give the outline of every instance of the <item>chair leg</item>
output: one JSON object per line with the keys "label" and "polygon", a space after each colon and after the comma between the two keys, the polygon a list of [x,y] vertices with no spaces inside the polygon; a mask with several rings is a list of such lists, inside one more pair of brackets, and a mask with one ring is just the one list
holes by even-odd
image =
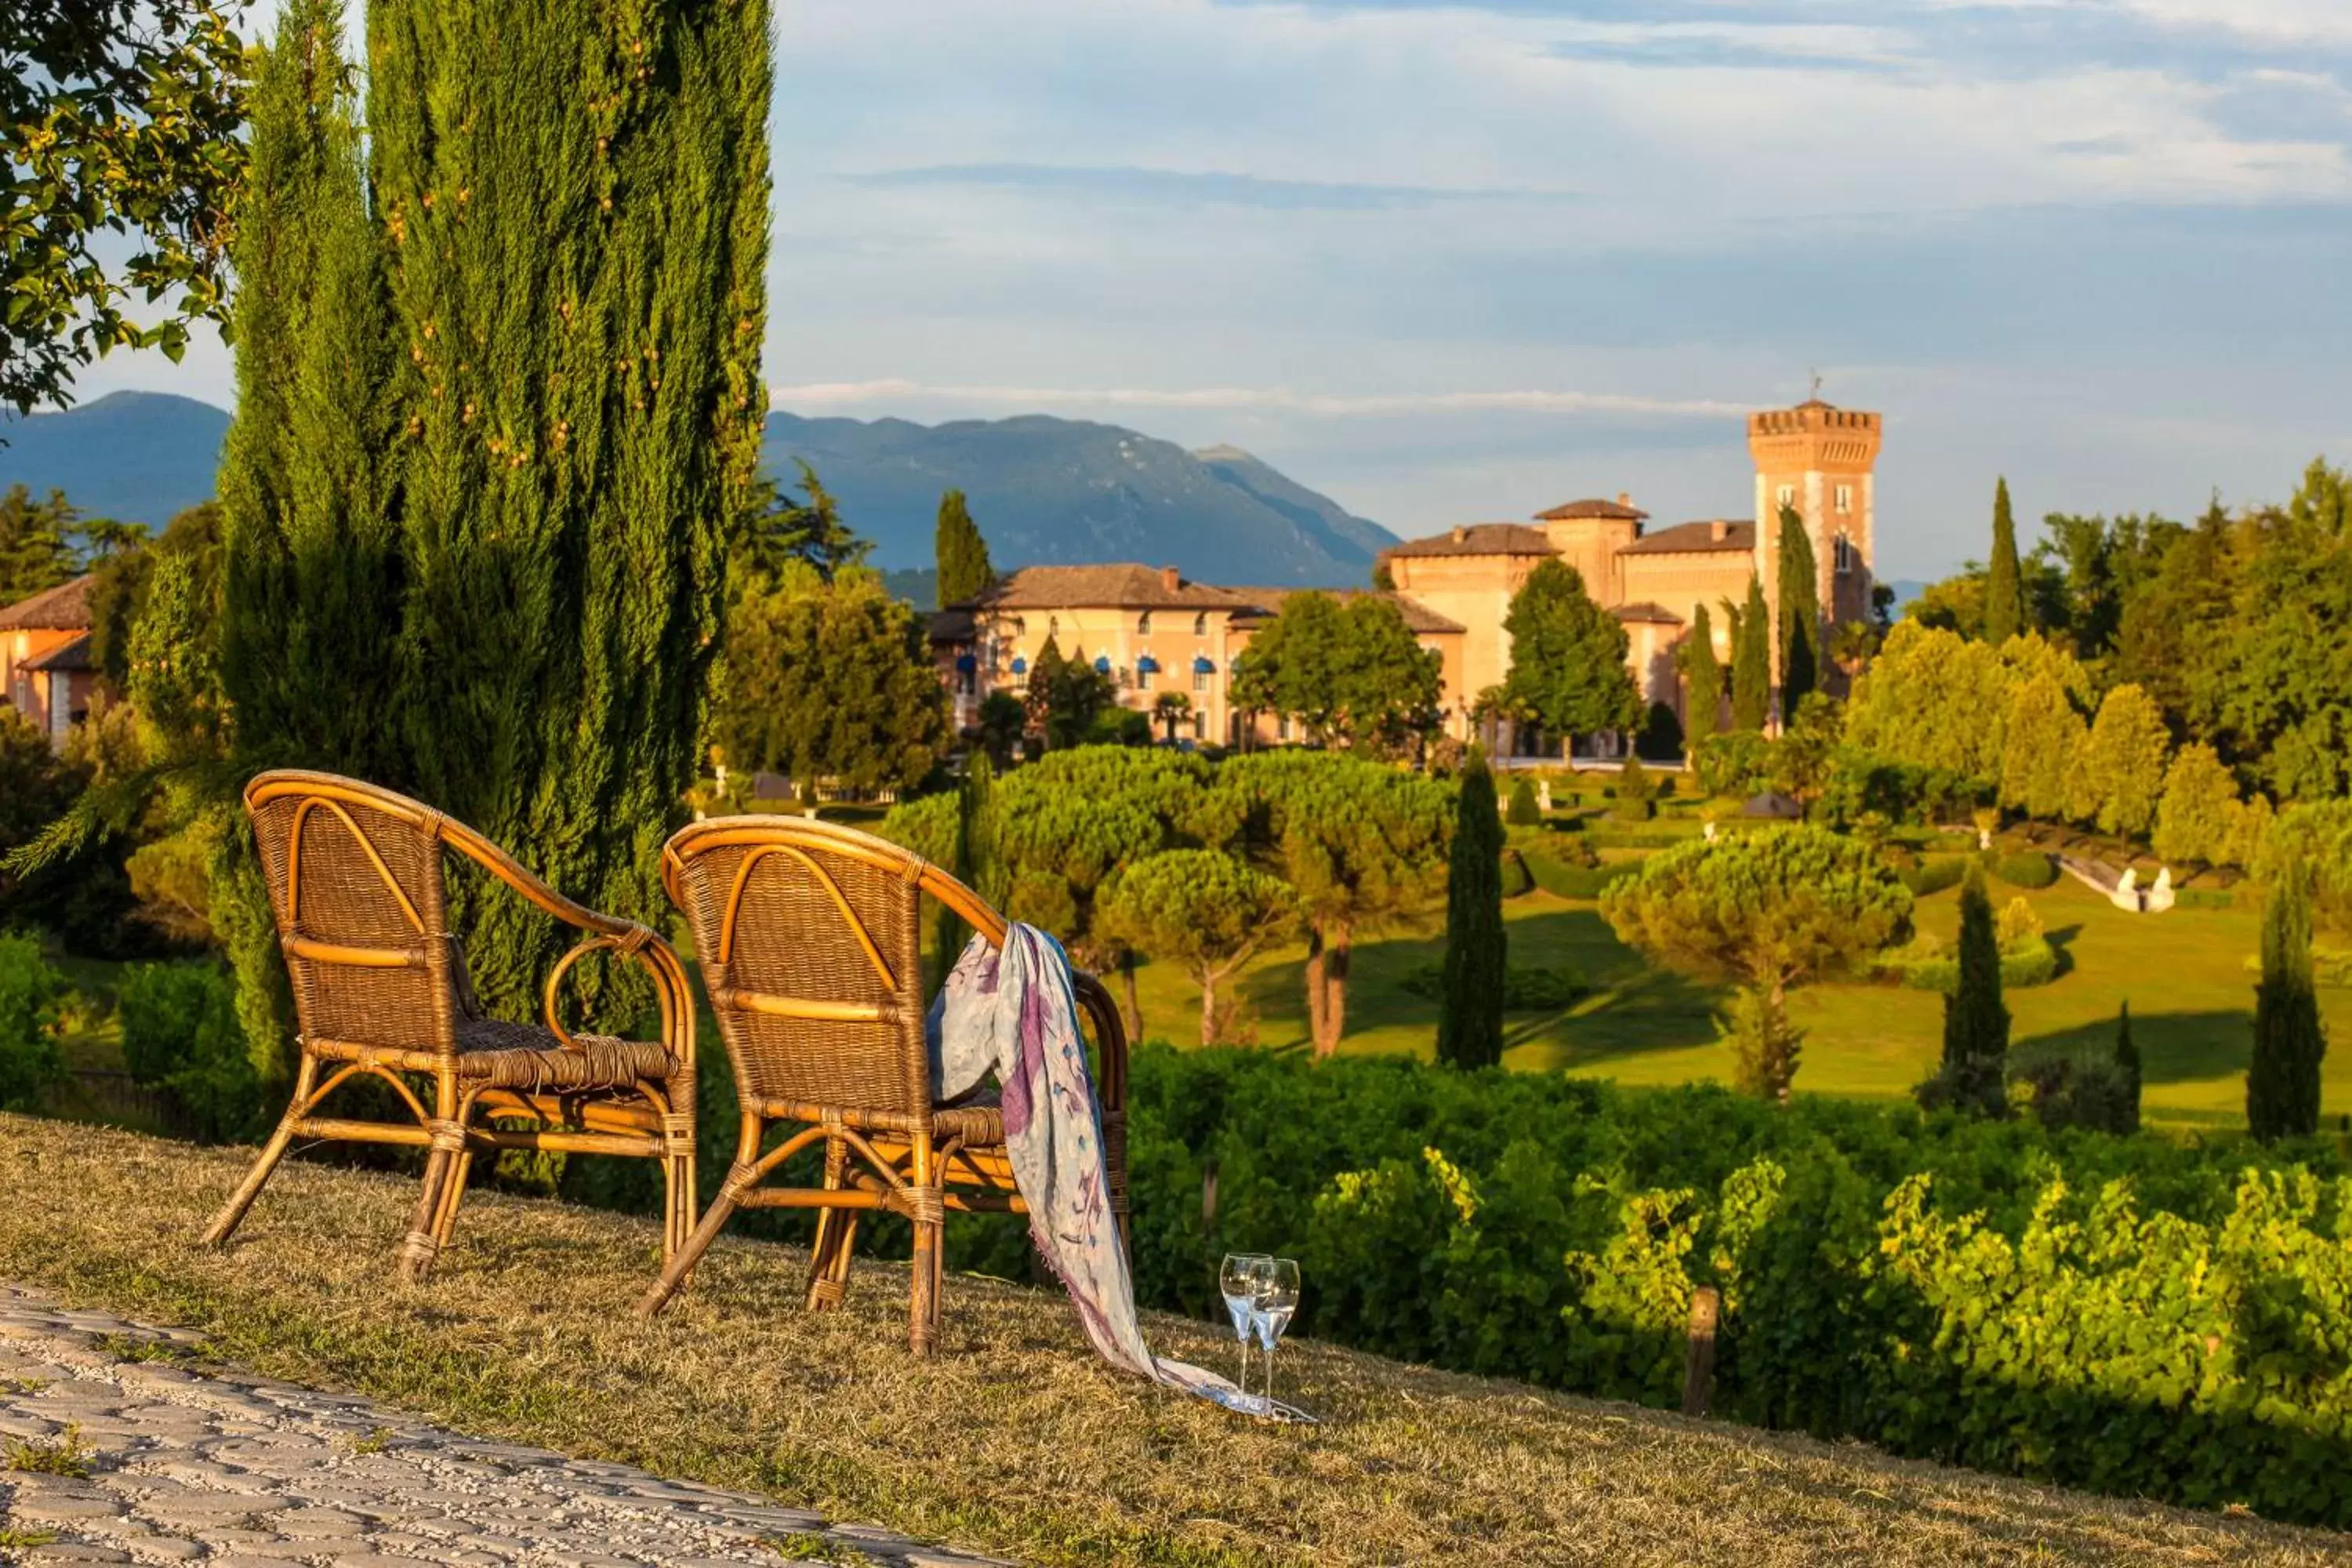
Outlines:
{"label": "chair leg", "polygon": [[[805,1310],[814,1313],[838,1308],[845,1297],[857,1222],[855,1211],[819,1208],[805,1297]],[[847,1152],[845,1141],[835,1137],[827,1139],[823,1185],[827,1192],[841,1191],[845,1177]]]}
{"label": "chair leg", "polygon": [[454,1167],[446,1184],[433,1234],[437,1252],[448,1246],[457,1215],[467,1186],[474,1153],[469,1148],[457,1155]]}
{"label": "chair leg", "polygon": [[308,1111],[317,1079],[317,1060],[306,1051],[300,1058],[297,1083],[285,1115],[234,1194],[215,1216],[201,1238],[202,1245],[212,1247],[223,1246],[236,1230],[289,1147],[294,1133],[292,1125]]}
{"label": "chair leg", "polygon": [[738,1205],[737,1188],[731,1180],[720,1189],[696,1230],[667,1262],[658,1279],[641,1300],[636,1310],[641,1316],[649,1318],[660,1312],[683,1285],[700,1258],[721,1232]]}
{"label": "chair leg", "polygon": [[940,1209],[940,1194],[929,1136],[919,1131],[911,1139],[910,1194],[919,1205],[913,1216],[913,1254],[910,1272],[909,1350],[916,1358],[929,1358],[935,1352],[939,1321],[939,1303],[944,1218]]}
{"label": "chair leg", "polygon": [[439,1219],[444,1187],[454,1167],[456,1156],[451,1151],[435,1148],[428,1153],[422,1188],[400,1256],[399,1273],[404,1283],[419,1284],[428,1276],[439,1248],[435,1232]]}

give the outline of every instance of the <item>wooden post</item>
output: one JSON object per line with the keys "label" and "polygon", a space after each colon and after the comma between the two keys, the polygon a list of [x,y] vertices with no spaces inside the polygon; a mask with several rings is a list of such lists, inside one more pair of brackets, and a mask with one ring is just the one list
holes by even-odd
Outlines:
{"label": "wooden post", "polygon": [[1704,1285],[1694,1290],[1690,1306],[1683,1411],[1687,1416],[1703,1417],[1708,1413],[1720,1301],[1717,1289]]}

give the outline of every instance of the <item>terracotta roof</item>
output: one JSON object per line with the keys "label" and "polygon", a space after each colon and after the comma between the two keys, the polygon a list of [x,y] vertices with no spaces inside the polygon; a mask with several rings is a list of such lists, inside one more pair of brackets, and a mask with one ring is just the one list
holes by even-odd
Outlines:
{"label": "terracotta roof", "polygon": [[87,574],[0,610],[0,630],[83,630],[93,625],[89,598],[94,578]]}
{"label": "terracotta roof", "polygon": [[1645,553],[1752,552],[1755,546],[1755,523],[1747,521],[1716,520],[1686,522],[1647,534],[1620,550],[1619,553]]}
{"label": "terracotta roof", "polygon": [[1648,513],[1632,506],[1624,500],[1614,501],[1600,499],[1585,499],[1571,501],[1537,514],[1538,519],[1543,521],[1563,521],[1591,518],[1637,521],[1646,520]]}
{"label": "terracotta roof", "polygon": [[92,671],[96,668],[91,636],[87,632],[37,658],[26,660],[20,668],[27,671],[62,673]]}
{"label": "terracotta roof", "polygon": [[1281,587],[1249,587],[1232,590],[1252,602],[1253,607],[1235,612],[1228,623],[1236,629],[1250,629],[1262,625],[1280,609],[1283,600],[1291,594],[1309,591],[1321,592],[1343,602],[1370,595],[1385,598],[1397,606],[1408,628],[1416,633],[1459,634],[1466,628],[1403,595],[1360,589],[1328,589],[1312,590]]}
{"label": "terracotta roof", "polygon": [[1382,552],[1383,557],[1425,557],[1498,555],[1555,555],[1557,552],[1542,530],[1519,523],[1487,523],[1461,526],[1444,533],[1404,542]]}
{"label": "terracotta roof", "polygon": [[949,644],[972,641],[976,636],[976,624],[973,613],[969,608],[951,608],[932,613],[928,619],[929,640],[935,644]]}
{"label": "terracotta roof", "polygon": [[1233,591],[1179,578],[1171,568],[1154,568],[1132,563],[1094,565],[1032,566],[1015,571],[974,602],[973,606],[991,611],[1101,607],[1231,609],[1249,603]]}
{"label": "terracotta roof", "polygon": [[1619,619],[1625,622],[1677,625],[1683,624],[1683,618],[1654,602],[1641,602],[1616,606],[1612,613]]}

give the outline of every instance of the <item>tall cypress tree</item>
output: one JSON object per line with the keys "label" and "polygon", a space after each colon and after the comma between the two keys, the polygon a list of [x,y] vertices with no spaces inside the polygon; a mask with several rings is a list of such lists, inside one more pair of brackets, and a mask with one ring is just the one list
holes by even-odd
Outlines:
{"label": "tall cypress tree", "polygon": [[1717,730],[1725,675],[1714,647],[1711,619],[1706,605],[1697,605],[1695,618],[1682,647],[1682,662],[1686,680],[1685,733],[1686,752],[1693,756]]}
{"label": "tall cypress tree", "polygon": [[2316,1130],[2320,1109],[2321,1064],[2327,1046],[2315,991],[2311,955],[2312,917],[2308,872],[2300,865],[2289,864],[2275,877],[2265,904],[2262,940],[2262,969],[2257,989],[2253,1047],[2247,1076],[2247,1119],[2253,1136],[2265,1142],[2283,1137],[2308,1135]]}
{"label": "tall cypress tree", "polygon": [[1991,550],[1989,561],[1982,633],[1984,640],[1997,646],[2027,629],[2021,575],[2011,500],[2004,477],[1998,479],[1994,507]]}
{"label": "tall cypress tree", "polygon": [[2124,1132],[2137,1132],[2141,1122],[2142,1064],[2140,1055],[2133,1038],[2127,999],[2120,1006],[2114,1048],[2114,1062],[2119,1087],[2119,1113],[2117,1131]]}
{"label": "tall cypress tree", "polygon": [[1944,1101],[1974,1115],[1996,1119],[2006,1114],[2005,1074],[2011,1018],[2003,1002],[1995,921],[1980,866],[1970,864],[1961,894],[1958,991],[1945,999],[1942,1062],[1938,1079]]}
{"label": "tall cypress tree", "polygon": [[[960,788],[950,871],[992,907],[1003,910],[1007,890],[992,763],[984,751],[973,752]],[[972,934],[971,928],[944,906],[939,911],[936,949],[942,983]]]}
{"label": "tall cypress tree", "polygon": [[[656,857],[695,776],[722,617],[725,523],[748,505],[766,401],[759,379],[769,213],[766,126],[771,88],[768,0],[642,0],[627,6],[513,5],[492,0],[377,0],[368,7],[369,128],[400,364],[404,548],[410,570],[396,709],[415,788],[523,857],[565,893],[621,915],[651,919],[661,907]],[[493,1007],[521,1009],[562,936],[518,900],[475,892],[458,909],[478,986]]]}
{"label": "tall cypress tree", "polygon": [[943,493],[939,508],[935,534],[935,555],[938,581],[936,604],[941,608],[972,600],[992,584],[996,577],[984,540],[970,514],[962,490],[951,489]]}
{"label": "tall cypress tree", "polygon": [[1505,842],[1493,778],[1483,753],[1474,751],[1459,782],[1456,822],[1449,858],[1446,935],[1436,1054],[1442,1063],[1466,1068],[1499,1064],[1502,1053],[1502,1012],[1507,967],[1507,937],[1503,922],[1500,859]]}
{"label": "tall cypress tree", "polygon": [[1792,506],[1780,508],[1778,572],[1779,630],[1781,661],[1781,712],[1784,722],[1792,721],[1803,698],[1817,689],[1822,660],[1822,617],[1817,562],[1807,526]]}
{"label": "tall cypress tree", "polygon": [[[234,245],[237,405],[218,478],[222,521],[217,620],[180,627],[181,637],[215,640],[208,675],[235,720],[229,773],[292,764],[402,782],[393,709],[403,575],[392,468],[401,417],[385,395],[395,374],[395,350],[376,230],[366,207],[354,74],[343,57],[341,0],[290,0],[259,62],[253,98],[250,171]],[[214,918],[239,976],[239,1018],[265,1083],[281,1077],[291,1060],[289,1005],[263,880],[243,818],[222,801],[198,815],[211,846]],[[179,762],[215,751],[226,737],[202,722],[200,709],[151,656],[133,687]],[[190,579],[153,596],[173,605],[212,585]]]}
{"label": "tall cypress tree", "polygon": [[1769,717],[1771,676],[1769,642],[1770,625],[1760,580],[1752,574],[1746,604],[1738,618],[1732,674],[1733,727],[1740,731],[1762,731]]}

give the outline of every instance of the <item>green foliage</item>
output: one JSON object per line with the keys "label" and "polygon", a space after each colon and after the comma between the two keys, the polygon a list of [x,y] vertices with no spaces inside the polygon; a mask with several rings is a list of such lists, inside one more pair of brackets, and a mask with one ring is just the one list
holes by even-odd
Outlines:
{"label": "green foliage", "polygon": [[[1543,968],[1507,965],[1503,982],[1503,1011],[1507,1012],[1552,1012],[1566,1008],[1590,993],[1590,986],[1566,967]],[[1399,981],[1400,987],[1410,994],[1433,1000],[1444,999],[1444,966],[1442,962],[1422,964],[1410,971]]]}
{"label": "green foliage", "polygon": [[1440,1018],[1435,1046],[1438,1061],[1460,1068],[1498,1066],[1502,1053],[1502,1016],[1508,968],[1507,937],[1502,916],[1499,858],[1504,838],[1496,814],[1492,774],[1483,755],[1474,752],[1459,780],[1447,877],[1447,913]]}
{"label": "green foliage", "polygon": [[1588,900],[1600,899],[1615,881],[1639,872],[1639,862],[1631,860],[1589,865],[1568,862],[1532,848],[1522,852],[1522,859],[1537,886],[1556,897]]}
{"label": "green foliage", "polygon": [[730,584],[739,591],[753,584],[770,588],[796,565],[813,569],[824,581],[833,582],[845,568],[865,564],[873,544],[856,535],[841,517],[838,500],[822,483],[813,465],[804,458],[794,458],[802,495],[795,499],[770,474],[761,471],[750,482],[743,505],[732,517],[726,540]]}
{"label": "green foliage", "polygon": [[[378,0],[366,8],[370,191],[392,321],[383,341],[399,355],[391,400],[404,566],[396,730],[408,764],[391,776],[499,842],[517,848],[563,893],[625,918],[661,916],[657,851],[698,776],[724,624],[728,534],[750,507],[767,402],[760,377],[771,211],[767,130],[772,98],[769,5],[516,7],[477,0]],[[537,981],[568,936],[519,900],[468,889],[457,910],[477,985],[492,1012],[531,1011]]]}
{"label": "green foliage", "polygon": [[2308,879],[2315,922],[2335,931],[2352,932],[2352,799],[2299,805],[2278,816],[2262,839],[2258,854],[2244,862],[2259,879],[2271,885],[2297,873]]}
{"label": "green foliage", "polygon": [[2158,804],[2152,845],[2158,858],[2170,862],[2220,864],[2227,861],[2237,837],[2244,808],[2234,780],[2210,746],[2193,742],[2176,753],[2166,773],[2163,792]]}
{"label": "green foliage", "polygon": [[[2034,634],[1993,645],[1908,619],[1895,627],[1846,704],[1845,740],[1886,761],[1958,774],[1985,788],[2003,787],[2006,804],[2017,805],[2051,791],[2052,754],[2073,752],[2076,742],[2062,711],[2088,709],[2091,683],[2086,670],[2068,654]],[[2026,721],[2013,761],[2011,753],[2010,731],[2013,714]]]}
{"label": "green foliage", "polygon": [[64,1075],[64,1065],[55,1036],[58,1004],[66,993],[65,980],[47,961],[37,940],[20,933],[0,931],[0,1110],[26,1111],[35,1109],[47,1088]]}
{"label": "green foliage", "polygon": [[1988,564],[1981,635],[1984,640],[1998,646],[2031,628],[2021,582],[2015,524],[2005,477],[1997,480],[1992,525],[1992,544]]}
{"label": "green foliage", "polygon": [[[1960,984],[1960,964],[1957,955],[1939,949],[1905,949],[1880,958],[1874,971],[1882,976],[1895,979],[1909,989],[1937,992],[1949,998],[1958,994]],[[2003,992],[2046,985],[2057,978],[2063,966],[2060,952],[2044,936],[2035,934],[2013,945],[2003,943],[1997,963]]]}
{"label": "green foliage", "polygon": [[[952,837],[948,855],[933,858],[992,908],[1003,909],[1008,889],[1001,822],[995,795],[994,770],[983,752],[969,758],[964,776],[953,795]],[[942,982],[974,933],[952,910],[940,906],[934,949]]]}
{"label": "green foliage", "polygon": [[2127,1000],[2120,1006],[2114,1048],[2114,1068],[2125,1089],[2128,1111],[2127,1119],[2115,1130],[2123,1132],[2137,1132],[2140,1127],[2143,1078],[2141,1058],[2132,1035]]}
{"label": "green foliage", "polygon": [[1126,866],[1110,881],[1100,899],[1099,927],[1106,939],[1156,958],[1181,964],[1201,990],[1200,1040],[1203,1047],[1218,1043],[1217,988],[1266,942],[1286,935],[1294,908],[1290,889],[1283,883],[1218,850],[1180,848],[1164,851]]}
{"label": "green foliage", "polygon": [[[2347,1524],[2343,1302],[2352,1272],[2336,1218],[2352,1202],[2332,1143],[2267,1153],[2233,1138],[2179,1143],[1802,1096],[1780,1110],[1712,1088],[1637,1092],[1561,1075],[1452,1073],[1395,1058],[1344,1058],[1319,1065],[1266,1053],[1144,1048],[1135,1058],[1132,1158],[1138,1295],[1146,1304],[1201,1315],[1213,1310],[1216,1259],[1233,1248],[1294,1255],[1317,1286],[1296,1331],[1400,1359],[1672,1408],[1679,1399],[1689,1294],[1702,1283],[1722,1291],[1715,1408],[1729,1419],[1875,1442],[1897,1453],[2210,1508],[2240,1501],[2269,1517]],[[1215,1221],[1200,1219],[1203,1164],[1218,1165]]]}
{"label": "green foliage", "polygon": [[1622,820],[1644,821],[1654,816],[1656,784],[1637,753],[1628,756],[1620,772],[1612,814]]}
{"label": "green foliage", "polygon": [[1804,699],[1818,688],[1822,665],[1822,623],[1817,560],[1804,521],[1792,506],[1782,506],[1780,515],[1780,547],[1777,565],[1778,624],[1780,659],[1781,713],[1792,717]]}
{"label": "green foliage", "polygon": [[1013,765],[1027,723],[1026,706],[1014,695],[1002,690],[990,692],[981,702],[978,716],[981,746],[1000,771]]}
{"label": "green foliage", "polygon": [[[229,25],[239,7],[209,0],[46,0],[30,9],[12,9],[4,37],[9,69],[0,75],[0,148],[12,190],[0,216],[0,295],[10,302],[0,341],[0,397],[26,414],[39,401],[66,405],[75,373],[115,346],[156,347],[176,363],[184,352],[191,321],[222,317],[223,239],[242,184],[247,148],[236,133],[244,116],[244,46]],[[152,325],[142,328],[124,313],[132,294],[169,308]]]}
{"label": "green foliage", "polygon": [[1999,803],[2039,820],[2054,821],[2064,817],[2069,803],[2069,786],[2076,756],[2087,741],[2089,729],[2060,679],[2044,671],[2018,685],[2011,696],[1998,790]]}
{"label": "green foliage", "polygon": [[2039,890],[2054,885],[2060,874],[2053,857],[2038,851],[2020,851],[2000,855],[1991,862],[1991,870],[1996,877],[2011,886],[2032,890]]}
{"label": "green foliage", "polygon": [[1733,1086],[1741,1092],[1771,1103],[1785,1104],[1790,1100],[1804,1034],[1789,1020],[1784,1005],[1769,990],[1744,989],[1734,994],[1717,1021],[1718,1037],[1729,1046],[1733,1062]]}
{"label": "green foliage", "polygon": [[2262,936],[2262,965],[2253,1025],[2253,1047],[2247,1075],[2247,1121],[2253,1137],[2264,1141],[2309,1135],[2317,1126],[2321,1096],[2321,1064],[2328,1043],[2317,1006],[2311,952],[2312,918],[2308,872],[2291,861],[2273,878],[2265,905]]}
{"label": "green foliage", "polygon": [[1635,739],[1633,755],[1671,765],[1679,763],[1685,755],[1685,733],[1682,723],[1671,706],[1664,702],[1653,702],[1647,709],[1641,731]]}
{"label": "green foliage", "polygon": [[938,574],[937,595],[940,607],[970,603],[993,584],[996,574],[984,540],[971,515],[962,490],[951,489],[944,491],[940,503],[935,537],[935,557]]}
{"label": "green foliage", "polygon": [[52,489],[45,501],[34,501],[26,486],[19,482],[0,495],[0,608],[61,584],[77,575],[80,563],[71,538],[80,517],[61,491]]}
{"label": "green foliage", "polygon": [[1715,650],[1710,613],[1706,604],[1696,605],[1689,630],[1677,648],[1677,658],[1686,682],[1685,739],[1687,751],[1695,755],[1717,731],[1724,689],[1724,672]]}
{"label": "green foliage", "polygon": [[1056,751],[1098,742],[1095,734],[1097,720],[1116,706],[1116,692],[1109,676],[1096,668],[1081,647],[1065,659],[1050,633],[1031,671],[1029,690],[1048,745]]}
{"label": "green foliage", "polygon": [[1998,1119],[2007,1115],[2006,1083],[2011,1016],[2002,1000],[2000,944],[1981,869],[1972,864],[1961,892],[1957,986],[1945,999],[1942,1053],[1938,1074],[1919,1088],[1919,1098],[1929,1109],[1946,1105],[1971,1116]]}
{"label": "green foliage", "polygon": [[1577,569],[1556,558],[1546,559],[1531,573],[1514,595],[1504,624],[1510,639],[1511,666],[1503,688],[1506,699],[1564,743],[1574,735],[1634,728],[1639,721],[1642,706],[1627,666],[1628,635],[1613,614],[1592,601]]}
{"label": "green foliage", "polygon": [[1313,741],[1341,741],[1395,752],[1434,726],[1441,688],[1441,655],[1420,646],[1393,598],[1381,595],[1360,595],[1344,601],[1328,593],[1309,591],[1286,595],[1275,616],[1254,634],[1233,680],[1232,700],[1245,710],[1286,714],[1301,721]]}
{"label": "green foliage", "polygon": [[1770,784],[1770,743],[1758,730],[1737,729],[1712,736],[1694,747],[1693,766],[1702,793],[1713,796],[1750,797]]}
{"label": "green foliage", "polygon": [[1544,820],[1534,783],[1524,774],[1515,780],[1511,792],[1506,820],[1508,826],[1515,827],[1541,826]]}
{"label": "green foliage", "polygon": [[2156,702],[2137,685],[2124,684],[2108,690],[2083,746],[2078,750],[2069,781],[2070,812],[2079,820],[2095,823],[2103,832],[2144,836],[2154,824],[2170,745],[2170,736]]}
{"label": "green foliage", "polygon": [[189,1123],[189,1132],[205,1142],[240,1141],[266,1131],[272,1109],[254,1066],[237,1015],[236,987],[233,976],[215,963],[135,965],[122,973],[118,1004],[126,1066],[138,1082],[166,1090]]}
{"label": "green foliage", "polygon": [[946,695],[930,666],[919,617],[887,592],[878,575],[862,568],[845,568],[828,583],[812,568],[793,564],[770,587],[751,584],[736,595],[729,612],[730,653],[727,685],[713,722],[714,738],[730,767],[747,773],[767,768],[803,781],[826,775],[858,788],[909,787],[926,775],[949,745]]}
{"label": "green foliage", "polygon": [[1733,628],[1734,660],[1731,678],[1732,727],[1738,731],[1760,732],[1769,719],[1771,696],[1770,626],[1760,579],[1752,574],[1744,608],[1736,615]]}

